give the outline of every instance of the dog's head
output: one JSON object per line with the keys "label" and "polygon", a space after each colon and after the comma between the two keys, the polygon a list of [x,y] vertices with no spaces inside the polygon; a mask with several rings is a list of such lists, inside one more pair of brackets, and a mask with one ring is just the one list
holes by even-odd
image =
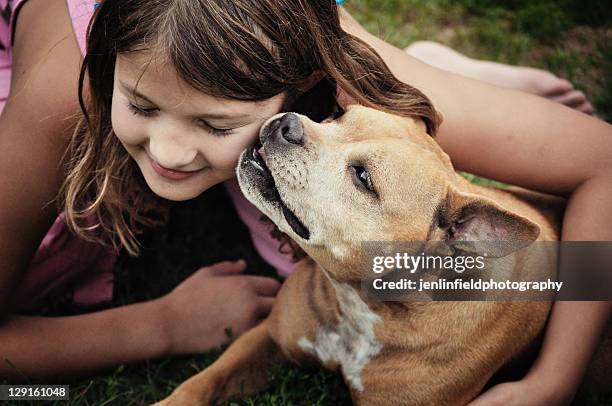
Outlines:
{"label": "dog's head", "polygon": [[359,106],[351,106],[340,118],[317,123],[295,113],[280,114],[272,118],[262,127],[259,144],[242,153],[238,167],[238,180],[245,196],[301,246],[307,254],[332,273],[339,280],[354,280],[359,277],[361,241],[511,240],[534,240],[540,231],[536,225],[521,217],[508,212],[486,198],[460,192],[456,189],[457,176],[448,157],[427,132],[424,123]]}

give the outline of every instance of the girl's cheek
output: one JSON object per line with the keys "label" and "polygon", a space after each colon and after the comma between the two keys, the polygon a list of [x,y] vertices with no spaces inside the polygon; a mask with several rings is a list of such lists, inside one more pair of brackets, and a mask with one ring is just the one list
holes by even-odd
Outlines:
{"label": "girl's cheek", "polygon": [[227,148],[221,153],[216,155],[211,161],[213,160],[217,162],[211,162],[211,166],[216,167],[222,170],[230,171],[234,171],[243,148]]}
{"label": "girl's cheek", "polygon": [[237,164],[241,153],[253,144],[258,135],[258,132],[250,131],[244,134],[235,134],[226,136],[220,144],[215,149],[215,154],[205,154],[210,156],[209,161],[213,167],[233,172]]}
{"label": "girl's cheek", "polygon": [[126,107],[115,107],[117,103],[113,103],[113,107],[111,113],[111,121],[114,132],[122,143],[127,147],[140,145],[146,142],[146,127],[139,118],[134,116]]}

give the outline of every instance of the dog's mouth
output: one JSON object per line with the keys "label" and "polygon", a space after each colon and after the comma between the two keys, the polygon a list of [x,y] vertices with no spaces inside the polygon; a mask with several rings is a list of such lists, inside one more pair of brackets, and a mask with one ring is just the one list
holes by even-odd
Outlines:
{"label": "dog's mouth", "polygon": [[288,224],[296,234],[305,240],[310,239],[310,231],[303,223],[283,201],[280,196],[273,176],[268,166],[268,159],[262,144],[259,138],[252,147],[244,153],[243,158],[256,169],[258,176],[261,181],[258,188],[263,198],[268,202],[278,206],[282,212],[283,216]]}

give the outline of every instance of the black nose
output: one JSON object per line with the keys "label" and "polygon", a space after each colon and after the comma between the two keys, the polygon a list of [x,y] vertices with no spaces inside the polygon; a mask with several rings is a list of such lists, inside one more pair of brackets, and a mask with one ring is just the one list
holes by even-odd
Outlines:
{"label": "black nose", "polygon": [[298,116],[293,113],[286,113],[281,117],[273,121],[270,125],[270,136],[277,141],[289,143],[302,146],[304,142],[304,133],[302,124]]}

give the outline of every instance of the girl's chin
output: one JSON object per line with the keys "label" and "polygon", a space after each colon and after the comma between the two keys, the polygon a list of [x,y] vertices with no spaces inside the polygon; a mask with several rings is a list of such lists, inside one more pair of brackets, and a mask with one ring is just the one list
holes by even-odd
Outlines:
{"label": "girl's chin", "polygon": [[152,180],[145,178],[147,184],[152,191],[158,196],[164,199],[172,201],[186,201],[197,197],[211,186],[197,185],[188,185],[186,184],[182,185],[177,182],[166,183],[157,179]]}
{"label": "girl's chin", "polygon": [[210,188],[218,184],[235,176],[233,169],[223,176],[218,171],[211,171],[207,170],[203,173],[199,173],[185,179],[172,179],[159,175],[149,167],[145,168],[139,165],[144,178],[149,188],[158,196],[164,199],[172,201],[184,201],[196,198]]}

